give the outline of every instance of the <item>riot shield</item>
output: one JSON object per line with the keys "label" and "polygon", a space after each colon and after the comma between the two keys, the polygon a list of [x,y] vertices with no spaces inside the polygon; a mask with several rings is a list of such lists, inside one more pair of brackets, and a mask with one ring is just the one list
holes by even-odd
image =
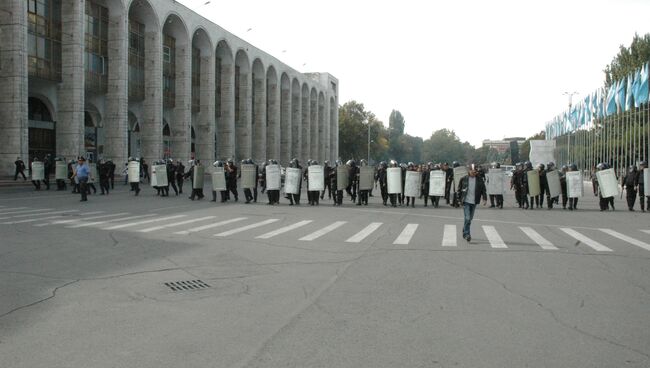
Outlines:
{"label": "riot shield", "polygon": [[539,174],[537,170],[530,170],[526,172],[526,173],[528,181],[528,195],[533,197],[538,195],[541,194],[540,181]]}
{"label": "riot shield", "polygon": [[97,165],[93,163],[94,164],[89,164],[89,168],[90,174],[88,179],[88,183],[95,183],[98,179],[98,172]]}
{"label": "riot shield", "polygon": [[204,167],[199,165],[194,167],[193,178],[193,189],[203,189],[204,183],[204,177],[205,169]]}
{"label": "riot shield", "polygon": [[412,197],[419,197],[421,192],[421,173],[416,171],[406,171],[405,184],[404,193],[405,191],[405,196]]}
{"label": "riot shield", "polygon": [[337,166],[336,168],[337,182],[337,186],[336,190],[345,190],[349,184],[349,167],[348,167],[344,165],[342,166]]}
{"label": "riot shield", "polygon": [[157,186],[166,186],[170,183],[168,183],[167,172],[167,166],[165,165],[156,165],[152,166],[152,174],[151,176],[152,186],[154,186],[153,183],[155,177],[156,179]]}
{"label": "riot shield", "polygon": [[285,173],[285,183],[284,190],[286,194],[300,194],[301,178],[302,173],[300,169],[296,168],[286,168]]}
{"label": "riot shield", "polygon": [[360,190],[372,190],[374,182],[374,167],[370,166],[360,166],[359,187]]}
{"label": "riot shield", "polygon": [[139,175],[140,167],[140,163],[137,161],[129,161],[128,164],[128,177],[129,183],[138,183],[140,180]]}
{"label": "riot shield", "polygon": [[467,168],[463,166],[461,166],[453,168],[454,176],[454,180],[455,188],[459,188],[459,183],[462,178],[468,175],[468,173]]}
{"label": "riot shield", "polygon": [[280,165],[268,165],[265,167],[266,173],[266,190],[281,190],[281,180]]}
{"label": "riot shield", "polygon": [[611,169],[601,170],[596,173],[598,181],[600,191],[602,198],[607,198],[616,196],[619,194],[619,190],[618,183],[614,170],[610,168]]}
{"label": "riot shield", "polygon": [[150,183],[151,187],[157,187],[158,185],[158,179],[156,175],[156,166],[152,164],[151,168]]}
{"label": "riot shield", "polygon": [[240,170],[241,168],[241,185],[243,189],[251,189],[256,187],[257,171],[255,165],[251,164],[242,164]]}
{"label": "riot shield", "polygon": [[222,167],[216,167],[214,172],[211,174],[212,184],[212,190],[215,191],[223,191],[227,190],[226,182],[225,177],[225,173]]}
{"label": "riot shield", "polygon": [[442,197],[445,195],[446,177],[446,172],[439,170],[435,170],[430,172],[429,189],[429,196],[437,196]]}
{"label": "riot shield", "polygon": [[553,170],[546,173],[547,183],[548,181],[548,187],[550,195],[551,198],[556,197],[558,197],[561,193],[561,186],[560,182],[559,173],[557,170]]}
{"label": "riot shield", "polygon": [[35,181],[42,180],[44,180],[44,166],[43,162],[38,161],[34,161],[33,163],[32,161],[32,169],[31,174],[32,178],[31,179]]}
{"label": "riot shield", "polygon": [[[644,182],[644,195],[646,196],[650,196],[650,169],[646,168],[643,170]],[[639,199],[642,200],[643,200],[643,198]]]}
{"label": "riot shield", "polygon": [[584,188],[582,174],[578,171],[572,171],[570,172],[566,172],[565,176],[566,180],[567,190],[567,196],[570,198],[581,198],[584,194]]}
{"label": "riot shield", "polygon": [[55,180],[66,180],[67,178],[67,164],[63,161],[56,161],[55,164]]}
{"label": "riot shield", "polygon": [[308,191],[320,191],[324,190],[324,170],[323,166],[319,165],[313,165],[308,167]]}
{"label": "riot shield", "polygon": [[401,168],[387,168],[387,188],[389,194],[402,194],[401,177]]}
{"label": "riot shield", "polygon": [[499,167],[494,169],[490,169],[488,173],[487,194],[490,195],[503,195],[504,193],[505,173]]}

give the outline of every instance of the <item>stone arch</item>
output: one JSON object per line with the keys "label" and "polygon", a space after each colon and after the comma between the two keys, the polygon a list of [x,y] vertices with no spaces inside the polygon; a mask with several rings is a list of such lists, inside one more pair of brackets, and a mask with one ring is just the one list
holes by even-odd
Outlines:
{"label": "stone arch", "polygon": [[329,131],[327,128],[326,119],[325,96],[321,90],[318,94],[318,138],[319,160],[324,160],[328,157],[327,153],[328,151]]}
{"label": "stone arch", "polygon": [[232,50],[225,40],[221,40],[217,45],[215,55],[215,108],[216,130],[216,158],[227,158],[234,157],[235,153],[235,122],[234,109],[235,101],[234,74],[235,70]]}
{"label": "stone arch", "polygon": [[302,149],[301,151],[302,155],[301,159],[304,161],[311,158],[311,151],[310,146],[311,140],[310,109],[311,106],[310,101],[310,89],[307,83],[303,83],[302,87],[301,96],[301,113]]}
{"label": "stone arch", "polygon": [[251,79],[252,79],[251,100],[251,109],[252,115],[251,120],[252,132],[252,158],[256,161],[265,161],[266,157],[266,132],[267,128],[266,103],[266,74],[264,65],[260,59],[258,57],[253,61]]}
{"label": "stone arch", "polygon": [[[132,69],[137,70],[138,79],[134,82],[133,78],[129,79],[129,89],[133,89],[140,84],[143,92],[140,99],[142,107],[142,116],[141,129],[146,134],[141,134],[141,156],[150,162],[162,156],[162,117],[163,113],[161,76],[162,72],[162,29],[155,9],[148,0],[134,0],[129,7],[129,32],[137,30],[139,39],[143,47],[137,57],[130,52],[128,57],[137,60],[139,67]],[[128,65],[135,65],[130,61]]]}
{"label": "stone arch", "polygon": [[213,44],[207,31],[202,27],[198,27],[193,31],[192,46],[192,126],[197,131],[195,158],[211,159],[214,155],[214,134],[216,129],[215,125],[214,102],[214,60],[213,62],[214,54]]}
{"label": "stone arch", "polygon": [[318,123],[318,99],[316,87],[312,87],[310,94],[310,110],[309,121],[311,138],[310,139],[310,154],[314,159],[318,159],[319,153],[319,146]]}
{"label": "stone arch", "polygon": [[291,160],[292,152],[292,146],[291,148],[292,140],[291,117],[291,86],[290,79],[287,73],[282,73],[281,77],[280,98],[280,159],[282,163],[286,165]]}
{"label": "stone arch", "polygon": [[251,156],[251,91],[252,87],[250,62],[247,53],[241,49],[237,51],[235,59],[235,73],[234,77],[235,81],[235,115],[235,162]]}
{"label": "stone arch", "polygon": [[266,74],[266,154],[266,158],[272,158],[278,160],[282,163],[280,155],[280,138],[281,134],[280,113],[280,93],[278,83],[278,76],[275,67],[271,65],[268,68]]}
{"label": "stone arch", "polygon": [[163,106],[164,114],[167,116],[171,134],[169,138],[162,137],[163,143],[162,152],[164,157],[171,154],[181,157],[189,157],[190,147],[188,133],[191,116],[191,111],[189,106],[190,82],[188,69],[190,68],[189,35],[187,26],[183,19],[176,13],[172,11],[167,17],[163,26],[162,45]]}
{"label": "stone arch", "polygon": [[56,155],[56,125],[53,116],[53,106],[47,98],[33,95],[28,98],[28,118],[29,122],[28,133],[28,156],[30,160],[36,157],[43,159],[48,153],[52,155]]}
{"label": "stone arch", "polygon": [[297,78],[293,78],[291,90],[291,127],[292,141],[291,145],[292,157],[302,158],[302,88],[300,83]]}

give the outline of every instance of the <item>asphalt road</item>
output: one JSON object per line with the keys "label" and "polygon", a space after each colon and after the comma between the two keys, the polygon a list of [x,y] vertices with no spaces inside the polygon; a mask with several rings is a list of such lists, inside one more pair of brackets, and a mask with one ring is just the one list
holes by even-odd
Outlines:
{"label": "asphalt road", "polygon": [[[317,208],[305,204],[290,207],[284,198],[279,206],[267,206],[265,194],[256,205],[239,202],[215,203],[189,200],[187,194],[160,199],[147,187],[137,198],[120,183],[109,196],[93,195],[83,204],[75,194],[18,187],[0,188],[0,367],[8,367],[496,367],[650,367],[650,213],[629,212],[617,197],[617,212],[599,212],[593,196],[581,199],[578,211],[537,209],[525,211],[515,208],[510,195],[503,210],[478,207],[472,227],[472,244],[461,239],[462,211],[444,206],[435,210],[418,202],[416,208],[385,208],[376,195],[368,206],[358,207],[345,198],[343,207],[335,207],[326,199]],[[195,289],[172,290],[166,283],[200,280]]]}

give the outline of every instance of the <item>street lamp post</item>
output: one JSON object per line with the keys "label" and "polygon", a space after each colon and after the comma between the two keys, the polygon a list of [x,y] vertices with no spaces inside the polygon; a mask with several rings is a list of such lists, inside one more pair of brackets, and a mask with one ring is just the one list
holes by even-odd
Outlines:
{"label": "street lamp post", "polygon": [[[568,105],[569,109],[569,117],[571,116],[572,98],[573,96],[578,94],[578,92],[564,92],[563,95],[567,95],[569,101]],[[568,164],[571,160],[571,154],[570,150],[571,136],[570,138],[571,132],[567,135],[567,162]]]}

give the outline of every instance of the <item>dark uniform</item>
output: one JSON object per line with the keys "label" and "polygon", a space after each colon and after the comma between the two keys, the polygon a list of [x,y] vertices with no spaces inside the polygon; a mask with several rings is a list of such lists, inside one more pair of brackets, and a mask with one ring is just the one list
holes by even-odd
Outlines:
{"label": "dark uniform", "polygon": [[[319,205],[319,194],[324,195],[324,191],[320,194],[318,190],[314,191],[309,191],[308,189],[308,203],[313,206],[315,205]],[[308,168],[309,167],[305,168],[303,178],[308,181],[307,182],[307,186],[309,190],[309,187],[308,179],[309,177],[308,172]],[[309,160],[308,162],[308,166],[315,166],[319,163],[315,160]]]}
{"label": "dark uniform", "polygon": [[[369,194],[370,190],[364,189],[366,190],[361,190],[360,185],[360,167],[357,167],[354,170],[356,178],[355,180],[357,189],[358,196],[358,200],[357,205],[367,205],[368,203]],[[360,166],[364,167],[368,166],[367,160],[363,159],[360,162]]]}
{"label": "dark uniform", "polygon": [[[224,166],[223,162],[218,160],[213,163],[213,166],[218,170],[224,171]],[[220,190],[220,195],[221,203],[225,203],[227,199],[226,190]],[[212,189],[212,198],[211,202],[216,202],[216,191]],[[214,184],[213,187],[214,189]]]}
{"label": "dark uniform", "polygon": [[25,165],[23,161],[18,157],[17,158],[15,162],[15,170],[14,181],[16,181],[19,174],[20,175],[23,177],[24,181],[26,181],[26,177],[24,173],[25,167]]}
{"label": "dark uniform", "polygon": [[[569,210],[577,210],[577,208],[578,198],[576,197],[572,198],[568,198],[568,206]],[[578,169],[576,164],[570,164],[568,167],[568,171],[574,172],[572,171],[577,171]]]}
{"label": "dark uniform", "polygon": [[350,197],[352,202],[356,201],[357,194],[356,189],[357,191],[357,173],[358,169],[355,160],[348,160],[346,164],[348,168],[348,178],[349,180],[345,190]]}
{"label": "dark uniform", "polygon": [[110,172],[111,168],[110,165],[102,160],[99,160],[98,165],[99,183],[100,185],[101,195],[108,195],[109,193]]}
{"label": "dark uniform", "polygon": [[565,175],[568,170],[568,168],[565,164],[561,169],[560,174],[560,184],[561,188],[562,204],[562,209],[566,209],[567,204],[568,200],[567,187],[566,177]]}
{"label": "dark uniform", "polygon": [[[280,189],[270,189],[272,190],[267,189],[266,191],[269,202],[266,204],[271,205],[279,204],[280,194]],[[277,160],[273,159],[272,159],[268,161],[268,165],[278,165],[278,164]],[[268,183],[266,179],[266,167],[265,169],[264,176],[264,180],[268,188]]]}
{"label": "dark uniform", "polygon": [[325,192],[327,191],[328,195],[328,199],[331,199],[333,195],[333,188],[332,186],[330,172],[331,174],[332,169],[330,166],[330,162],[326,160],[324,163],[323,167],[324,181],[324,189],[321,194],[320,199],[324,199]]}
{"label": "dark uniform", "polygon": [[332,187],[335,189],[334,198],[334,206],[338,206],[342,205],[343,189],[339,190],[339,187],[347,187],[346,183],[338,183],[337,168],[343,165],[342,160],[337,160],[335,166],[330,173],[331,183]]}
{"label": "dark uniform", "polygon": [[231,193],[234,195],[235,201],[238,201],[237,183],[238,173],[238,169],[232,160],[228,160],[225,167],[226,177],[226,183],[228,195]]}
{"label": "dark uniform", "polygon": [[170,184],[173,189],[174,189],[175,195],[178,195],[179,193],[176,183],[175,176],[176,178],[176,169],[173,163],[173,159],[168,159],[166,164],[168,187],[169,188]]}
{"label": "dark uniform", "polygon": [[[132,189],[130,190],[135,192],[135,196],[138,196],[140,191],[139,182],[140,175],[138,172],[137,178],[133,179],[129,179],[131,188]],[[137,159],[133,158],[129,158],[129,161],[138,161]],[[142,169],[141,164],[139,167],[139,171],[143,170]],[[128,163],[127,165],[127,171],[128,169]]]}
{"label": "dark uniform", "polygon": [[[634,211],[634,206],[636,201],[638,182],[638,174],[637,170],[634,165],[629,166],[626,174],[623,179],[623,185],[626,191],[626,198],[629,211]],[[640,200],[643,201],[643,199]]]}
{"label": "dark uniform", "polygon": [[[401,194],[395,193],[389,193],[388,196],[392,207],[396,207],[398,200],[398,198],[401,198]],[[391,168],[399,168],[398,164],[395,160],[391,160],[389,164],[390,169]],[[387,186],[387,169],[386,171],[386,188]]]}
{"label": "dark uniform", "polygon": [[381,161],[378,169],[376,175],[376,181],[378,182],[382,199],[383,205],[386,206],[388,201],[387,180],[387,164],[385,161]]}
{"label": "dark uniform", "polygon": [[642,161],[639,166],[637,181],[639,198],[640,206],[642,212],[645,212],[645,205],[647,200],[647,207],[650,211],[650,193],[645,193],[645,186],[644,169],[648,167],[647,161]]}
{"label": "dark uniform", "polygon": [[[290,200],[290,205],[294,205],[294,203],[299,206],[300,202],[300,195],[302,184],[303,174],[301,165],[299,163],[298,159],[294,158],[290,161],[289,166],[291,168],[296,168],[300,170],[298,185],[298,194],[286,193],[286,198]],[[312,203],[310,198],[309,198],[310,204]],[[312,160],[308,160],[308,164]],[[309,192],[307,196],[309,197]]]}
{"label": "dark uniform", "polygon": [[176,182],[178,187],[178,193],[181,194],[183,193],[182,189],[184,180],[185,168],[181,161],[179,160],[178,160],[175,167],[176,178]]}

